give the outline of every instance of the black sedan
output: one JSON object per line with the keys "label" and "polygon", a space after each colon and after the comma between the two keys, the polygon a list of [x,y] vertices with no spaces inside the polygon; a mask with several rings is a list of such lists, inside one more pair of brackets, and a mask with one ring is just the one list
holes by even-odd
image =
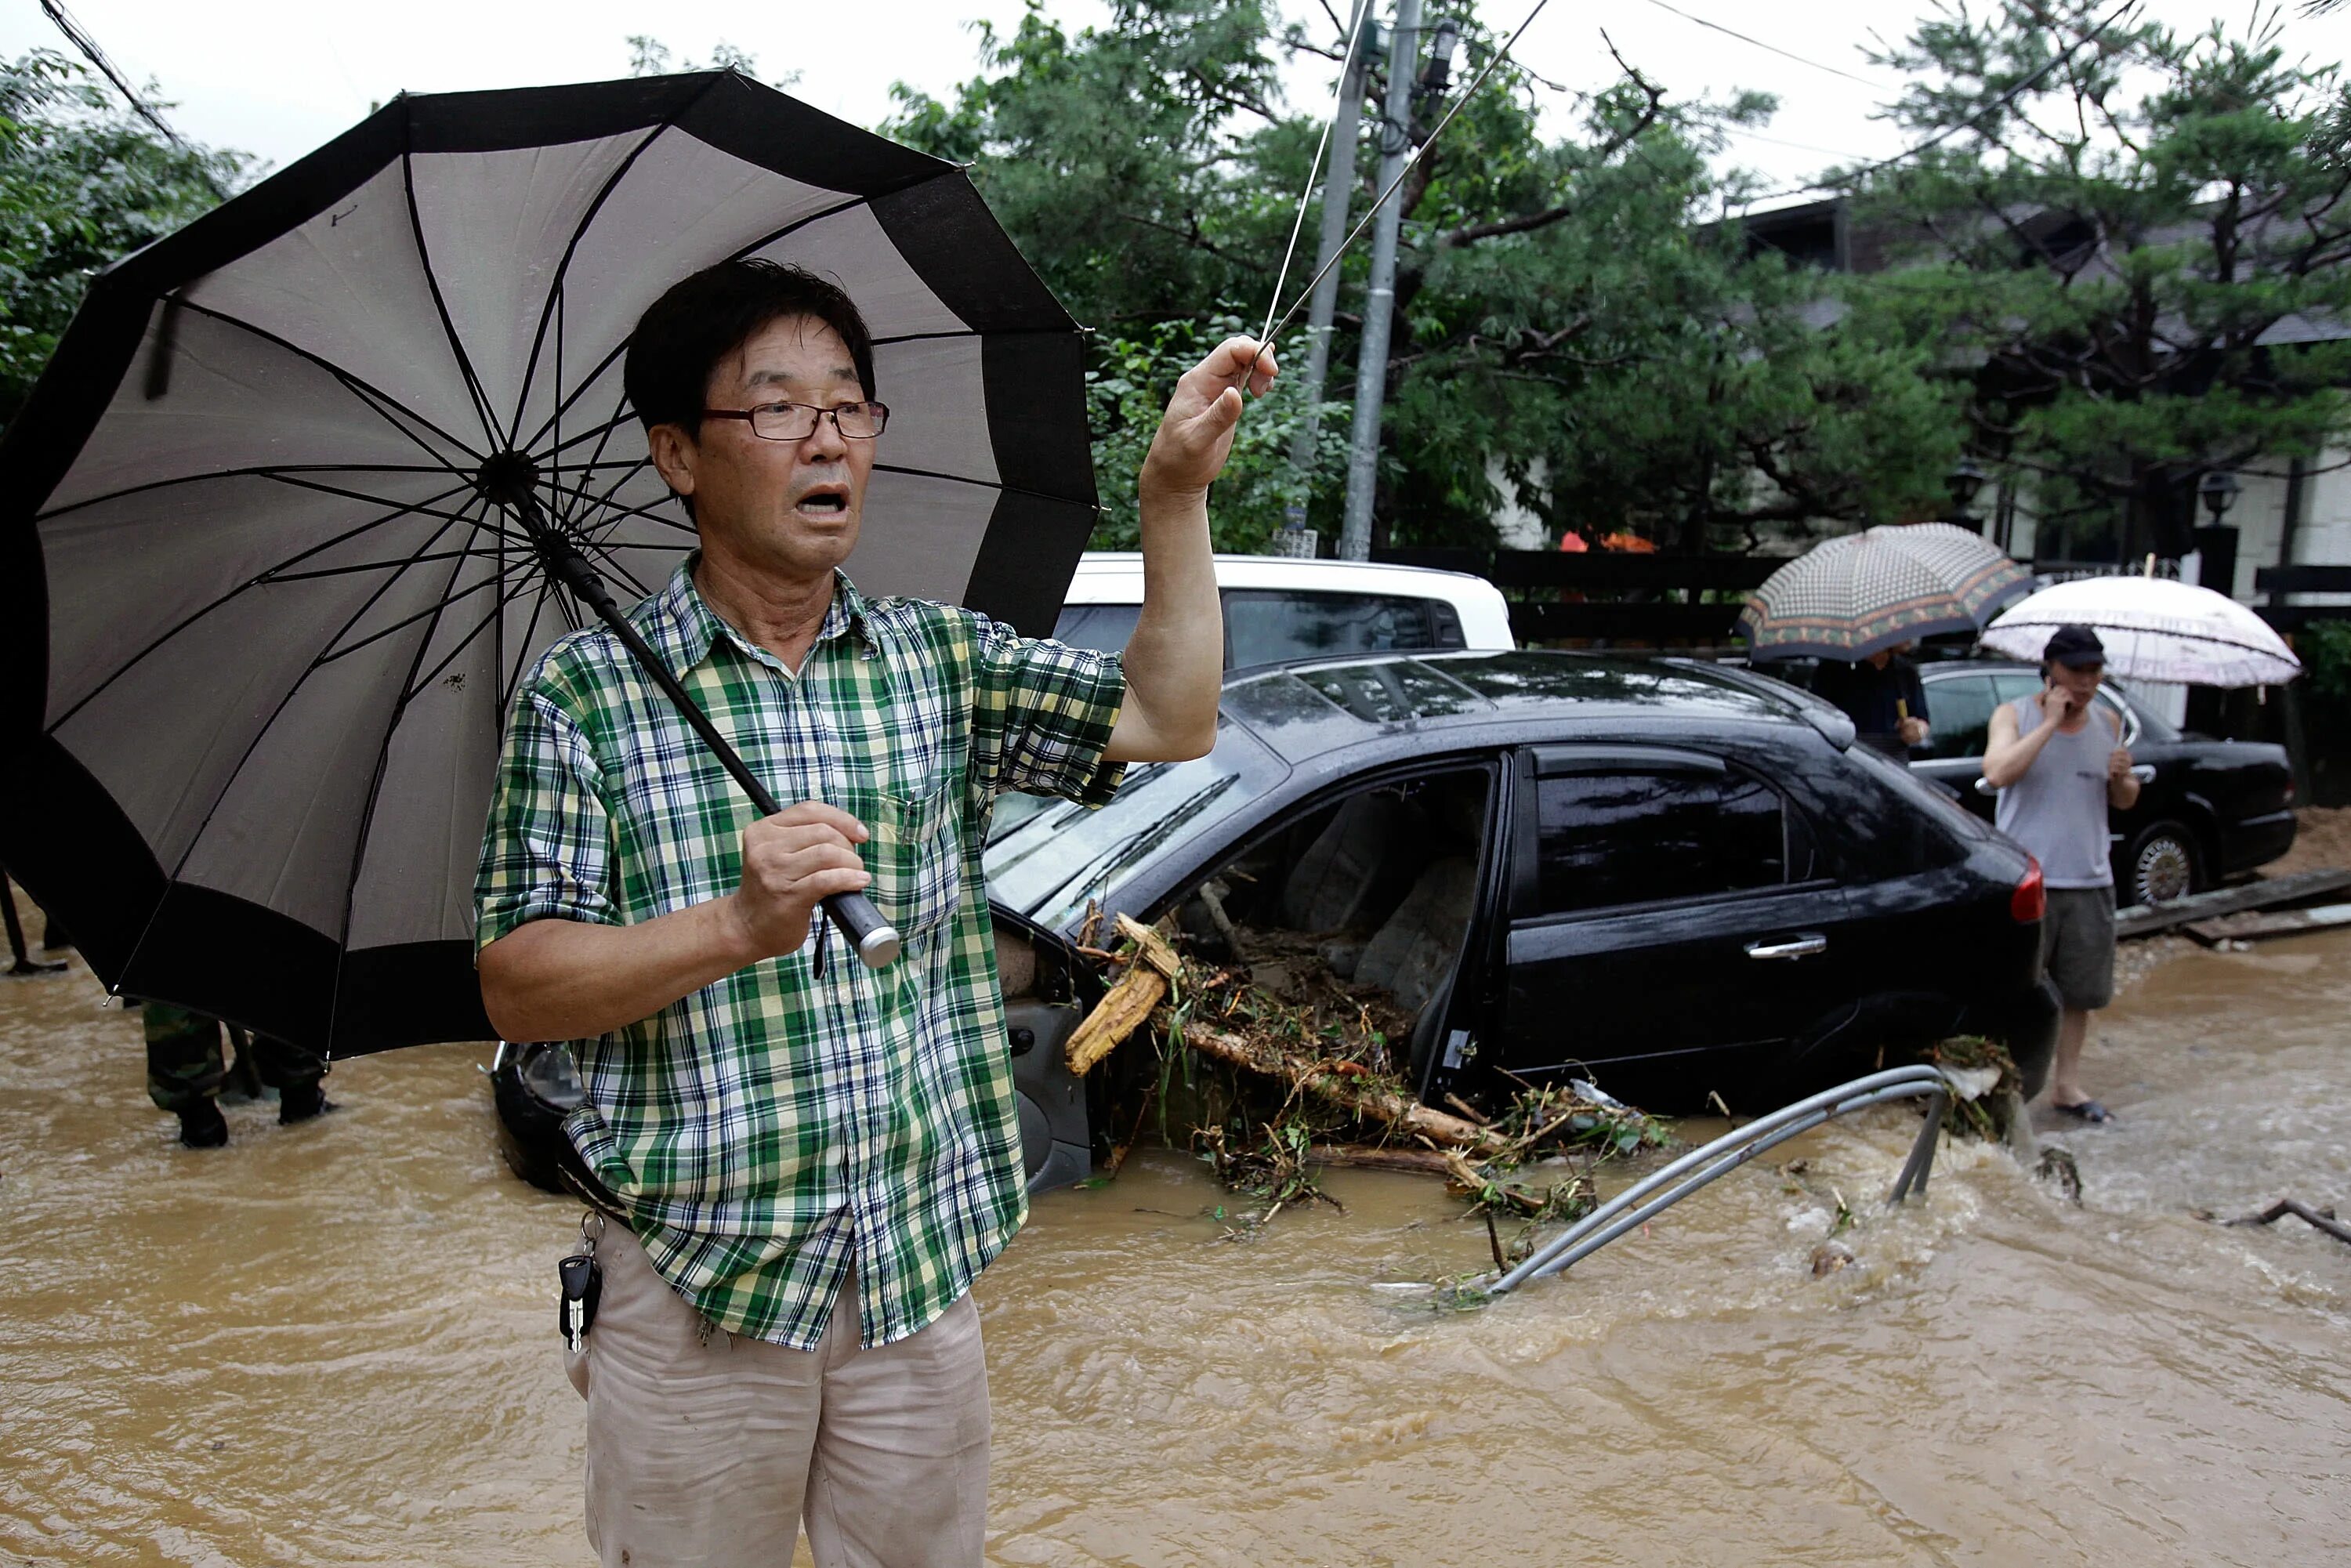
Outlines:
{"label": "black sedan", "polygon": [[[1281,950],[1387,991],[1416,1018],[1409,1054],[1424,1098],[1471,1093],[1504,1079],[1578,1075],[1654,1110],[1698,1110],[1714,1092],[1736,1105],[1769,1107],[1872,1067],[1882,1052],[1965,1031],[2004,1036],[2036,1090],[2053,1048],[2056,1009],[2037,962],[2042,886],[2029,857],[1896,766],[1853,743],[1850,723],[1814,698],[1757,674],[1698,664],[1527,652],[1357,658],[1228,679],[1217,748],[1204,760],[1136,769],[1109,807],[1036,811],[992,836],[986,865],[1000,926],[1027,936],[1049,977],[1087,969],[1072,941],[1093,907],[1151,920],[1173,910],[1201,955]],[[1015,1040],[1025,1093],[1066,1127],[1078,1095],[1054,1076],[1060,1052]],[[1029,1036],[1058,1037],[1053,1001],[1025,995],[1008,965],[1006,994]],[[1080,983],[1059,1015],[1072,1025],[1086,988]]]}
{"label": "black sedan", "polygon": [[[2039,968],[2042,883],[2030,857],[1899,766],[1854,743],[1850,721],[1809,695],[1752,673],[1688,663],[1523,651],[1355,657],[1229,676],[1215,749],[1206,759],[1134,768],[1114,801],[1096,811],[1056,802],[998,814],[985,855],[1029,1178],[1040,1188],[1083,1177],[1108,1113],[1102,1069],[1080,1081],[1064,1067],[1064,1041],[1103,989],[1102,967],[1078,943],[1092,913],[1178,917],[1196,958],[1248,961],[1255,984],[1280,988],[1287,972],[1318,965],[1349,985],[1377,987],[1413,1019],[1407,1056],[1423,1099],[1477,1095],[1517,1079],[1581,1077],[1655,1111],[1773,1107],[1952,1033],[2003,1037],[2036,1092],[2053,1050],[2058,1006]],[[501,1053],[500,1114],[517,1168],[550,1164],[553,1116],[578,1093],[538,1049]]]}
{"label": "black sedan", "polygon": [[[2157,904],[2199,891],[2285,854],[2294,841],[2294,787],[2287,752],[2278,746],[2185,736],[2137,700],[2127,685],[2109,681],[2097,700],[2116,716],[2142,781],[2141,796],[2132,809],[2110,813],[2110,840],[2117,896],[2123,904]],[[1916,770],[1957,790],[1965,804],[1989,821],[1995,815],[1996,795],[1977,789],[1991,716],[2000,705],[2040,691],[2043,679],[2031,664],[1970,661],[1921,666],[1934,727],[1929,744],[1913,752]]]}

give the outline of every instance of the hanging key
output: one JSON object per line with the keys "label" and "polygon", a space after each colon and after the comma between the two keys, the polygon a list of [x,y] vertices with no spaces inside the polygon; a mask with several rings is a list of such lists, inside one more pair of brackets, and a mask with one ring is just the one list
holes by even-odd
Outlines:
{"label": "hanging key", "polygon": [[583,1351],[585,1336],[593,1324],[601,1287],[601,1267],[591,1253],[569,1255],[559,1262],[560,1291],[559,1329],[573,1354]]}

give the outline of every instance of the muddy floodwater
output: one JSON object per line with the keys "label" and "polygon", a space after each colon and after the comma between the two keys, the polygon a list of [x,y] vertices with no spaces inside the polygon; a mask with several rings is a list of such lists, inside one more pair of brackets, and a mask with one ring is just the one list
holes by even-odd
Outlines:
{"label": "muddy floodwater", "polygon": [[[2085,1198],[2071,1207],[1992,1149],[1946,1145],[1926,1204],[1889,1214],[1876,1205],[1907,1146],[1915,1113],[1891,1106],[1782,1148],[1559,1279],[1478,1313],[1441,1313],[1413,1285],[1483,1266],[1486,1238],[1425,1177],[1339,1171],[1327,1183],[1347,1208],[1286,1212],[1255,1240],[1231,1242],[1208,1210],[1230,1200],[1180,1155],[1140,1154],[1114,1184],[1050,1196],[981,1287],[997,1421],[990,1559],[1004,1564],[1879,1563],[2311,1564],[2351,1560],[2351,1249],[2291,1219],[2272,1229],[2223,1229],[2191,1212],[2240,1213],[2280,1194],[2351,1209],[2351,936],[2174,956],[2132,984],[2095,1043],[2091,1081],[2121,1124],[2057,1135],[2077,1155]],[[0,984],[0,1563],[549,1565],[589,1562],[578,1520],[583,1407],[558,1373],[550,1281],[577,1209],[511,1179],[495,1155],[481,1048],[437,1047],[339,1065],[329,1088],[347,1107],[318,1124],[281,1130],[267,1105],[231,1106],[228,1151],[189,1154],[142,1095],[138,1028],[81,971]],[[1811,1264],[1841,1196],[1855,1212],[1850,1267],[1817,1279]]]}

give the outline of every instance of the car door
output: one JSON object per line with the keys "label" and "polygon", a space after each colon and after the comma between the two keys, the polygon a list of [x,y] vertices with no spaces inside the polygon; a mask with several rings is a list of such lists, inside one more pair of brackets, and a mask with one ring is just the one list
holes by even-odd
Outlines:
{"label": "car door", "polygon": [[1994,815],[1995,797],[1977,792],[1975,785],[1981,773],[1991,718],[2002,698],[1991,672],[1965,672],[1931,678],[1925,683],[1930,723],[1928,744],[1912,751],[1913,771],[1957,791],[1959,799],[1973,812],[1988,821]]}
{"label": "car door", "polygon": [[1766,777],[1706,751],[1664,747],[1563,745],[1529,747],[1518,758],[1511,811],[1512,866],[1495,1065],[1530,1078],[1584,1071],[1614,1092],[1662,1105],[1695,1105],[1710,1087],[1730,1088],[1779,1055],[1796,1034],[1851,993],[1844,897],[1833,879],[1816,873],[1813,836],[1802,814]]}

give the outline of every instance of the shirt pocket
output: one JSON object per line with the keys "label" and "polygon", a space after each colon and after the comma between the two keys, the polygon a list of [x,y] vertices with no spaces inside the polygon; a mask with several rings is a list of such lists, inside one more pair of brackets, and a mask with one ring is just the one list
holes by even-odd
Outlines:
{"label": "shirt pocket", "polygon": [[950,786],[921,798],[862,788],[851,790],[841,806],[866,826],[871,836],[859,851],[873,881],[867,893],[882,915],[905,939],[933,935],[951,919],[962,897],[961,836],[954,831],[959,804],[958,791]]}

